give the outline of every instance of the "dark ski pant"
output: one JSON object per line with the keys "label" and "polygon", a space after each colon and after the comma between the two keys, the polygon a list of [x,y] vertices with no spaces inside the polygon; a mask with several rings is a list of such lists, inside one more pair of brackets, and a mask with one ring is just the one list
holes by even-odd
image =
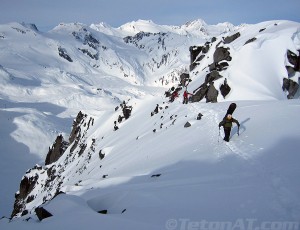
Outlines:
{"label": "dark ski pant", "polygon": [[227,142],[229,142],[230,135],[231,131],[231,128],[225,128],[224,126],[224,131],[225,135],[223,140]]}

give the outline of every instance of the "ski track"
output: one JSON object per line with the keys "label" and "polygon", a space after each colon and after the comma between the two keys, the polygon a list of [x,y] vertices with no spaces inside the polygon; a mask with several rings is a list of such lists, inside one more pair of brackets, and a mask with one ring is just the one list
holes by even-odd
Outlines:
{"label": "ski track", "polygon": [[[249,160],[251,157],[251,153],[261,150],[254,147],[256,146],[246,142],[243,135],[239,135],[235,131],[234,126],[232,130],[230,142],[223,141],[224,136],[224,132],[222,128],[218,129],[219,122],[223,119],[223,115],[227,111],[222,108],[215,108],[213,109],[202,109],[205,117],[210,127],[217,127],[208,130],[209,137],[210,135],[209,141],[212,143],[219,142],[214,145],[214,150],[218,156],[218,158],[222,158],[229,154],[234,154],[244,159],[245,160]],[[190,107],[192,107],[194,111],[196,110],[194,105]]]}
{"label": "ski track", "polygon": [[[233,154],[244,160],[249,162],[256,170],[260,175],[264,175],[264,177],[269,178],[270,184],[269,186],[273,189],[278,201],[273,204],[277,210],[281,210],[281,212],[287,212],[296,219],[300,212],[300,204],[295,196],[295,194],[288,189],[289,187],[285,182],[283,177],[267,170],[264,165],[253,157],[257,152],[263,150],[257,147],[253,144],[247,142],[247,136],[242,132],[238,135],[233,127],[231,134],[230,142],[223,141],[224,133],[221,127],[219,135],[214,129],[208,130],[210,137],[210,141],[215,142],[217,134],[218,136],[218,141],[215,145],[214,151],[215,151],[219,160],[230,154]],[[215,108],[214,110],[204,110],[205,115],[208,116],[208,121],[211,127],[218,126],[219,122],[223,118],[224,110]]]}

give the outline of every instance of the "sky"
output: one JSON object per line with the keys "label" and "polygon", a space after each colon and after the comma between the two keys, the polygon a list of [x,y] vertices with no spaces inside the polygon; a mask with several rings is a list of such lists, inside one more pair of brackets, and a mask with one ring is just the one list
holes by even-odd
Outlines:
{"label": "sky", "polygon": [[299,12],[300,4],[300,0],[255,0],[251,1],[247,0],[216,0],[212,1],[194,0],[182,1],[184,0],[153,0],[149,1],[137,0],[74,0],[70,1],[62,0],[1,0],[0,17],[0,24],[12,22],[18,22],[35,23],[40,30],[51,29],[60,23],[79,22],[89,25],[93,23],[97,23],[104,22],[113,27],[118,27],[128,22],[135,21],[139,19],[150,20],[161,25],[181,25],[191,20],[202,19],[207,23],[211,25],[224,22],[229,22],[235,25],[239,25],[244,23],[251,24],[272,20],[288,20],[300,22],[300,16]]}

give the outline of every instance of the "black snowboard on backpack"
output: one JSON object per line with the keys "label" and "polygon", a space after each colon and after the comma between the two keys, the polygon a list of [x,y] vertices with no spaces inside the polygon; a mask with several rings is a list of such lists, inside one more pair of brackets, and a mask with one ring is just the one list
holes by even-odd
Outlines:
{"label": "black snowboard on backpack", "polygon": [[237,106],[236,103],[231,103],[228,108],[224,118],[229,114],[231,114],[232,115],[235,110]]}

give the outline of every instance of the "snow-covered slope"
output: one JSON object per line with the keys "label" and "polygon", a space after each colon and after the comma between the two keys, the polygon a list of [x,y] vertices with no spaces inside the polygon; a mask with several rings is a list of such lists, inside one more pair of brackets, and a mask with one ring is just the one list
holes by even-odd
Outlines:
{"label": "snow-covered slope", "polygon": [[[298,161],[300,127],[298,116],[300,108],[299,99],[287,100],[287,92],[282,90],[283,79],[287,78],[298,83],[299,71],[289,72],[287,66],[297,69],[297,64],[293,64],[287,54],[291,52],[297,56],[300,49],[300,23],[285,21],[273,21],[235,27],[228,23],[211,26],[200,20],[180,26],[159,26],[150,21],[141,20],[126,24],[117,29],[103,23],[87,26],[79,23],[61,24],[48,33],[39,32],[33,25],[13,23],[0,26],[0,53],[1,139],[1,183],[8,185],[1,188],[0,212],[7,216],[12,209],[14,193],[21,178],[23,183],[18,194],[25,194],[15,208],[15,217],[11,223],[5,218],[0,221],[1,229],[40,229],[41,223],[44,229],[65,225],[70,229],[97,228],[101,225],[105,229],[185,229],[191,224],[200,224],[203,220],[235,223],[239,219],[245,222],[252,218],[257,226],[265,221],[299,222],[300,210]],[[191,81],[187,87],[190,92],[195,90],[205,82],[217,58],[216,51],[221,47],[229,51],[231,57],[227,67],[218,71],[222,77],[213,81],[218,90],[226,77],[232,89],[224,99],[220,93],[217,98],[219,103],[208,104],[203,101],[182,105],[182,94],[171,104],[163,94],[172,86],[178,86],[180,74],[188,71]],[[240,136],[234,126],[231,143],[225,144],[222,139],[223,132],[219,132],[218,125],[231,101],[237,102],[238,108],[234,115],[241,123]],[[48,149],[60,133],[68,143],[68,147],[57,161],[45,166],[44,162]],[[68,141],[73,119],[80,110],[86,115],[79,125],[81,131],[76,140]],[[114,123],[122,113],[121,108],[115,109],[123,101],[133,107],[130,118],[117,123],[119,130],[113,131]],[[44,206],[53,216],[39,223],[35,213],[35,207]],[[207,52],[201,51],[202,59],[191,60],[191,48],[199,46],[207,47]],[[150,116],[157,103],[160,107],[159,114]],[[226,38],[238,33],[239,37],[229,43]],[[204,114],[201,120],[196,120],[198,113]],[[192,127],[183,128],[187,121]],[[25,171],[37,165],[23,176]],[[106,211],[107,215],[96,213]]]}
{"label": "snow-covered slope", "polygon": [[[283,101],[239,102],[235,116],[241,123],[240,133],[238,137],[236,126],[233,130],[231,141],[226,145],[222,140],[223,133],[219,136],[218,123],[223,117],[229,103],[209,104],[202,103],[183,105],[180,101],[176,101],[167,108],[165,103],[158,114],[151,117],[149,105],[164,101],[148,97],[147,101],[131,101],[133,108],[132,116],[120,124],[117,131],[112,130],[113,123],[120,111],[112,111],[99,116],[88,126],[91,117],[86,117],[82,123],[82,138],[72,153],[73,143],[57,162],[42,168],[38,166],[26,174],[27,178],[39,177],[30,195],[36,198],[26,204],[26,209],[31,213],[6,225],[12,229],[22,227],[33,229],[41,227],[33,209],[59,192],[65,192],[42,206],[54,216],[42,221],[44,228],[49,229],[53,226],[67,226],[71,229],[79,229],[88,225],[90,229],[96,229],[100,225],[106,229],[117,229],[121,226],[125,229],[169,229],[168,225],[176,224],[176,228],[170,229],[178,229],[192,222],[201,223],[201,221],[235,223],[242,220],[245,225],[249,219],[253,219],[257,227],[266,221],[297,222],[300,216],[299,183],[299,137],[300,126],[297,120],[300,108],[299,100]],[[202,120],[195,120],[199,111],[203,114]],[[190,122],[192,127],[184,128],[185,122]],[[106,211],[107,215],[96,213]]]}

